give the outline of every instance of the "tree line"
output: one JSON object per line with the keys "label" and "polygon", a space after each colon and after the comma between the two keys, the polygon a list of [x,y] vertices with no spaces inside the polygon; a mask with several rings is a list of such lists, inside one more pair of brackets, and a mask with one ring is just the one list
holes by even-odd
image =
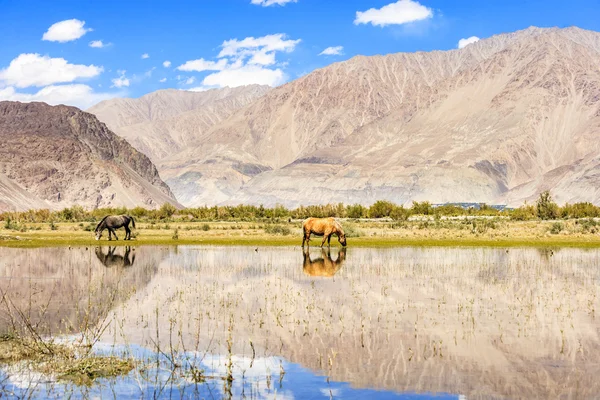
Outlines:
{"label": "tree line", "polygon": [[336,204],[301,206],[294,209],[289,209],[280,205],[270,207],[248,205],[203,207],[179,209],[168,203],[155,210],[146,209],[142,207],[129,208],[103,208],[87,210],[77,205],[58,211],[52,211],[47,209],[18,212],[5,212],[0,214],[0,221],[24,223],[75,222],[91,222],[98,221],[107,214],[128,214],[141,221],[168,221],[179,220],[202,221],[240,221],[302,219],[310,217],[331,217],[357,219],[369,218],[374,219],[386,218],[402,222],[412,216],[454,217],[463,216],[480,216],[505,217],[519,221],[600,217],[600,207],[586,202],[565,205],[561,207],[554,202],[549,192],[542,192],[534,204],[525,204],[518,208],[501,210],[484,204],[474,207],[464,207],[452,204],[434,206],[429,201],[413,202],[410,208],[382,200],[376,202],[370,206]]}

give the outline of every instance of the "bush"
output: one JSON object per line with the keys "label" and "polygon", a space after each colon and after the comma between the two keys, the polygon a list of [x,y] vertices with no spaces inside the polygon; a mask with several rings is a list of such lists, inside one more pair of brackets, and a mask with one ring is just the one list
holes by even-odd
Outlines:
{"label": "bush", "polygon": [[513,210],[510,214],[510,219],[517,221],[525,221],[532,220],[537,218],[537,214],[535,206],[525,204],[525,205]]}
{"label": "bush", "polygon": [[286,226],[276,225],[266,225],[264,229],[267,234],[281,235],[286,236],[291,234],[291,232],[290,228]]}
{"label": "bush", "polygon": [[356,205],[350,205],[346,207],[346,213],[349,219],[350,218],[356,219],[360,218],[364,218],[368,216],[368,209],[365,207],[359,204],[354,204]]}
{"label": "bush", "polygon": [[204,231],[209,231],[210,229],[210,225],[205,223],[205,225],[204,223],[201,227],[201,229]]}
{"label": "bush", "polygon": [[410,211],[406,209],[402,206],[394,206],[389,216],[394,220],[397,221],[406,221],[410,215]]}
{"label": "bush", "polygon": [[545,191],[540,194],[539,200],[538,198],[537,203],[537,215],[539,219],[546,220],[550,220],[558,218],[559,214],[559,208],[557,204],[553,202],[552,198],[549,191]]}
{"label": "bush", "polygon": [[389,217],[392,212],[396,206],[392,202],[384,201],[380,200],[373,204],[369,209],[369,218],[380,218]]}
{"label": "bush", "polygon": [[168,219],[172,217],[175,213],[177,211],[176,207],[169,203],[164,203],[157,212],[157,214],[158,218],[163,219]]}
{"label": "bush", "polygon": [[564,226],[562,222],[556,222],[552,224],[550,231],[551,234],[558,234],[562,231],[564,230]]}
{"label": "bush", "polygon": [[424,201],[420,203],[416,201],[413,201],[412,209],[411,210],[413,214],[422,215],[429,215],[433,214],[433,208],[429,202],[425,201]]}
{"label": "bush", "polygon": [[178,232],[178,228],[176,228],[173,233],[172,238],[173,240],[177,240],[179,239]]}

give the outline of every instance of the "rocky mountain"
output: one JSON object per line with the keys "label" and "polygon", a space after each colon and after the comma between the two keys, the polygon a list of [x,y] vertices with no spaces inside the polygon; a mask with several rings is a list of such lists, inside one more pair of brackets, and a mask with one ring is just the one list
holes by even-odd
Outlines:
{"label": "rocky mountain", "polygon": [[[384,56],[358,57],[326,67],[266,93],[208,129],[200,129],[176,153],[162,154],[157,163],[160,173],[183,204],[189,205],[249,203],[271,205],[278,203],[288,206],[336,202],[369,204],[379,199],[387,199],[401,204],[413,201],[506,203],[516,205],[535,198],[540,191],[549,189],[559,202],[590,201],[600,204],[600,33],[574,28],[531,28],[518,32],[491,37],[458,50],[393,54]],[[170,138],[180,130],[172,123]],[[137,129],[135,135],[144,135],[145,130]]]}
{"label": "rocky mountain", "polygon": [[25,103],[4,101],[0,103],[0,211],[39,208],[56,209],[78,204],[89,208],[115,206],[125,206],[132,207],[140,205],[150,208],[156,208],[167,202],[178,205],[170,189],[160,178],[156,168],[148,157],[137,151],[123,139],[113,133],[93,115],[73,107],[61,106],[50,106],[44,103]]}
{"label": "rocky mountain", "polygon": [[171,89],[154,92],[136,99],[124,98],[104,101],[86,110],[95,115],[111,129],[127,140],[137,149],[145,153],[155,162],[183,150],[211,127],[229,117],[236,111],[261,96],[269,90],[269,86],[251,85],[246,87],[217,89],[200,92],[183,91]]}

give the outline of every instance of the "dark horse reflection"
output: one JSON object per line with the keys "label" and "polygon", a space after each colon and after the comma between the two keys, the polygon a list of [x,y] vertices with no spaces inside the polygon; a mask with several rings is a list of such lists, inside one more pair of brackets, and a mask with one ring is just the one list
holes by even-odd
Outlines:
{"label": "dark horse reflection", "polygon": [[116,247],[108,247],[108,252],[104,253],[102,247],[95,247],[95,253],[97,257],[103,265],[110,268],[113,267],[128,267],[133,265],[135,260],[135,253],[132,254],[130,259],[131,246],[126,246],[125,248],[124,255],[115,254]]}
{"label": "dark horse reflection", "polygon": [[309,249],[303,250],[303,271],[309,276],[332,277],[341,269],[346,257],[346,248],[341,248],[335,261],[331,257],[331,253],[330,249],[321,249],[321,257],[313,260],[310,259]]}

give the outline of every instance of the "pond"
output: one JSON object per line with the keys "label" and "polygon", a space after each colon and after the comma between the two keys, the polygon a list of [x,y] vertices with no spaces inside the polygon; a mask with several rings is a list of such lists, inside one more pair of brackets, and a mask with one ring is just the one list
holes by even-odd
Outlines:
{"label": "pond", "polygon": [[219,247],[213,246],[115,247],[90,247],[22,249],[0,248],[0,334],[35,331],[40,337],[92,346],[95,353],[135,358],[137,367],[124,377],[98,379],[90,385],[79,386],[39,373],[23,362],[0,366],[0,396],[47,398],[73,397],[166,398],[395,398],[594,398],[600,391],[598,379],[600,352],[600,321],[596,319],[600,273],[600,251],[579,249],[493,248],[333,248],[329,252],[313,247],[308,255],[298,247]]}

